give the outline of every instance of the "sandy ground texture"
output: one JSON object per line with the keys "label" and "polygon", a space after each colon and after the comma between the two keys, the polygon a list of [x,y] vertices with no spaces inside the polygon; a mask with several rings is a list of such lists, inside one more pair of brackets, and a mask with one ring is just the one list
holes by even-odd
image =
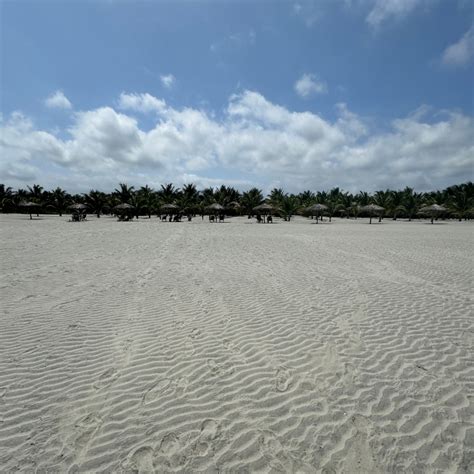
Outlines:
{"label": "sandy ground texture", "polygon": [[0,472],[344,472],[349,473],[474,472],[474,412],[473,223],[384,222],[368,225],[368,220],[337,220],[320,225],[304,218],[264,225],[242,218],[211,224],[198,218],[192,222],[164,223],[155,218],[121,223],[108,216],[79,223],[67,223],[68,217],[48,216],[31,221],[24,215],[1,215]]}

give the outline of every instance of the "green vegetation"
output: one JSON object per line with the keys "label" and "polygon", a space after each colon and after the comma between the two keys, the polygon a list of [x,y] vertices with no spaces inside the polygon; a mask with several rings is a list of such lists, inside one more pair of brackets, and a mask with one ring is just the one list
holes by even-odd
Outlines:
{"label": "green vegetation", "polygon": [[408,186],[403,190],[380,190],[372,194],[362,191],[356,194],[345,192],[338,188],[315,192],[307,190],[298,194],[289,194],[280,188],[273,189],[265,199],[261,189],[254,188],[242,193],[231,187],[206,188],[199,191],[194,184],[187,184],[181,189],[176,187],[171,183],[161,185],[161,189],[155,190],[146,185],[138,189],[121,182],[111,194],[92,189],[89,193],[72,195],[60,188],[48,191],[38,184],[22,189],[15,190],[0,183],[0,211],[5,212],[21,212],[20,203],[27,201],[39,204],[42,213],[57,213],[61,216],[72,203],[85,203],[90,211],[99,217],[103,214],[111,213],[114,206],[125,203],[135,206],[135,216],[151,216],[158,213],[161,206],[165,204],[176,204],[184,213],[203,214],[208,206],[217,203],[225,207],[228,214],[252,215],[254,207],[266,202],[274,207],[275,213],[288,220],[296,214],[307,215],[306,209],[315,204],[324,204],[328,208],[323,214],[330,217],[357,218],[361,213],[361,208],[370,204],[375,204],[384,208],[384,217],[396,220],[400,218],[411,220],[419,215],[420,207],[438,203],[447,209],[445,216],[461,220],[474,218],[474,185],[471,181],[461,184],[451,186],[441,191],[418,193]]}

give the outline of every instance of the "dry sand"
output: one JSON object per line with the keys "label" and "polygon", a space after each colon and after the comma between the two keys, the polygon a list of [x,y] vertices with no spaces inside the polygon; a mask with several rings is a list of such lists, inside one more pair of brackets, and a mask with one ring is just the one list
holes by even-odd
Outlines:
{"label": "dry sand", "polygon": [[303,218],[264,226],[240,217],[219,225],[200,221],[164,224],[157,219],[120,223],[109,217],[70,224],[65,217],[50,216],[31,221],[23,215],[2,215],[0,370],[0,472],[346,472],[474,472],[474,395],[472,286],[474,245],[472,223],[383,222],[369,225],[366,219],[317,224]]}

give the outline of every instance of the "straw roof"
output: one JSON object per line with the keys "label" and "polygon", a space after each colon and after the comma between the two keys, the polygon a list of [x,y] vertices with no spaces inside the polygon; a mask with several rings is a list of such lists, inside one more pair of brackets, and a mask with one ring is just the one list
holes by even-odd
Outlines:
{"label": "straw roof", "polygon": [[40,204],[29,201],[21,201],[19,204],[20,207],[40,207]]}
{"label": "straw roof", "polygon": [[432,204],[432,205],[422,207],[419,211],[423,212],[431,213],[444,212],[448,210],[444,207],[440,205],[436,204]]}
{"label": "straw roof", "polygon": [[224,206],[221,205],[217,203],[215,203],[206,207],[206,209],[211,210],[217,211],[221,211],[225,210]]}
{"label": "straw roof", "polygon": [[314,211],[319,212],[325,210],[329,209],[328,208],[326,205],[317,203],[318,204],[314,204],[314,205],[307,208],[308,211]]}
{"label": "straw roof", "polygon": [[382,207],[374,204],[371,204],[361,207],[361,211],[372,213],[381,213],[386,209]]}
{"label": "straw roof", "polygon": [[75,210],[84,210],[88,209],[88,206],[84,204],[80,203],[75,203],[67,207],[70,209]]}
{"label": "straw roof", "polygon": [[172,210],[178,210],[179,208],[180,207],[174,204],[165,204],[160,207],[161,210],[169,211]]}
{"label": "straw roof", "polygon": [[125,210],[134,209],[134,206],[131,205],[127,203],[123,203],[114,207],[115,210]]}
{"label": "straw roof", "polygon": [[274,210],[273,206],[272,206],[268,204],[264,203],[253,208],[253,211],[257,212],[261,212],[266,213],[270,212]]}

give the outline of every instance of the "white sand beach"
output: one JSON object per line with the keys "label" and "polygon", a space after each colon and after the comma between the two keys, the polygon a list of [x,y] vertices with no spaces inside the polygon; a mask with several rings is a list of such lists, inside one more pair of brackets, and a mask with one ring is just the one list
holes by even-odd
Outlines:
{"label": "white sand beach", "polygon": [[470,222],[402,222],[335,219],[321,224],[299,217],[289,223],[259,224],[244,217],[213,224],[199,218],[183,223],[164,223],[155,218],[122,223],[109,216],[71,224],[66,216],[46,216],[30,221],[26,215],[0,215],[1,248],[0,415],[0,472],[320,472],[329,473],[474,472],[474,345],[473,288],[474,223]]}

